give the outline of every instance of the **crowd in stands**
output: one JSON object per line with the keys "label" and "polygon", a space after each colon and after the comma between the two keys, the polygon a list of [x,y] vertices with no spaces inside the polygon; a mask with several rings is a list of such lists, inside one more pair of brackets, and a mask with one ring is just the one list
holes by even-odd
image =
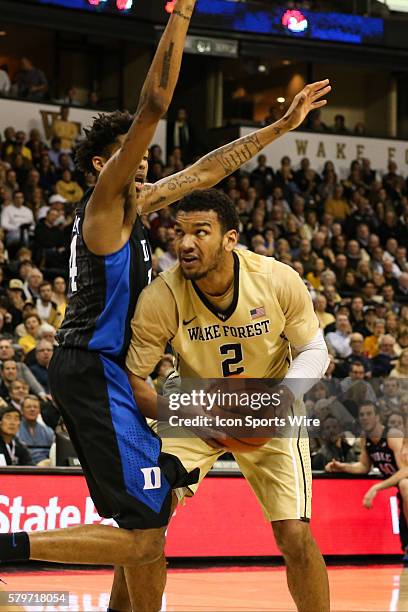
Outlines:
{"label": "crowd in stands", "polygon": [[[408,413],[408,183],[391,160],[383,177],[366,160],[353,161],[347,180],[339,180],[334,162],[327,161],[321,173],[311,167],[309,159],[294,160],[284,157],[272,168],[261,154],[252,172],[238,172],[219,185],[234,202],[240,217],[240,247],[267,256],[272,256],[294,268],[304,280],[313,299],[317,316],[331,354],[331,364],[324,380],[313,388],[306,398],[308,413],[321,419],[321,427],[311,437],[313,467],[320,470],[333,456],[349,461],[358,454],[359,406],[365,401],[373,402],[384,424],[403,431]],[[37,129],[27,134],[13,127],[6,128],[0,146],[0,464],[41,464],[46,463],[60,417],[48,390],[47,366],[53,354],[55,335],[65,313],[69,246],[75,206],[86,190],[95,184],[95,176],[76,173],[72,151],[77,135],[56,124],[52,142],[45,142]],[[166,160],[158,144],[151,147],[148,181],[155,182],[182,169],[194,159],[191,148],[191,131],[184,111],[171,128],[175,143]],[[152,244],[154,276],[176,263],[173,210],[171,206],[143,219]],[[154,382],[158,387],[169,360],[167,356],[153,374]],[[63,113],[59,122],[68,121]]]}

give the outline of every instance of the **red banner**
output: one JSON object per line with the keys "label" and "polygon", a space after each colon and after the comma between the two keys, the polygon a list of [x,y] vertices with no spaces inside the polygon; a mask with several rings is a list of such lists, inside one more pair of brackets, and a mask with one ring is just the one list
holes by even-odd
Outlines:
{"label": "red banner", "polygon": [[[208,477],[202,483],[196,496],[187,500],[185,506],[179,506],[168,530],[167,555],[171,557],[252,556],[266,556],[279,554],[272,535],[270,526],[264,519],[256,498],[243,478],[219,477]],[[363,479],[315,479],[313,485],[314,494],[312,528],[323,554],[339,555],[394,554],[401,552],[398,535],[398,516],[396,490],[391,489],[377,495],[373,510],[366,510],[362,505],[362,496],[375,481]],[[0,474],[0,532],[24,530],[31,531],[73,526],[83,523],[94,524],[101,522],[90,498],[84,478],[79,475],[48,475],[4,474]],[[103,524],[114,524],[110,520],[103,520]]]}

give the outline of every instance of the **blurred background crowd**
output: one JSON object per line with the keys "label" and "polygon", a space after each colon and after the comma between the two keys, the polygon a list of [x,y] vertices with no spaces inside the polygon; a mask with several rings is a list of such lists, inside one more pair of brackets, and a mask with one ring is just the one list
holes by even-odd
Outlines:
{"label": "blurred background crowd", "polygon": [[[295,268],[309,289],[332,358],[325,379],[316,385],[306,398],[307,411],[322,422],[311,438],[312,465],[321,470],[333,457],[352,462],[359,453],[359,407],[366,401],[374,403],[383,423],[403,433],[408,412],[408,182],[392,160],[388,165],[388,172],[381,176],[367,159],[353,160],[347,179],[339,180],[335,163],[327,161],[320,173],[306,159],[275,159],[271,166],[262,154],[251,172],[242,170],[218,185],[234,202],[240,217],[240,247],[277,259]],[[95,182],[94,176],[75,172],[74,150],[79,134],[78,125],[69,119],[69,108],[64,106],[53,124],[51,140],[44,141],[37,129],[27,134],[14,125],[5,130],[0,143],[0,360],[2,364],[0,386],[0,451],[10,464],[30,465],[48,462],[55,428],[61,427],[58,412],[48,392],[47,367],[53,353],[55,334],[65,313],[70,236],[76,203]],[[148,181],[153,182],[181,170],[197,158],[197,149],[186,109],[180,109],[168,127],[168,152],[155,145],[151,146]],[[143,219],[152,244],[154,276],[176,263],[173,208],[169,207]],[[171,357],[165,356],[152,374],[152,382],[159,391]],[[318,114],[311,122],[325,122]]]}

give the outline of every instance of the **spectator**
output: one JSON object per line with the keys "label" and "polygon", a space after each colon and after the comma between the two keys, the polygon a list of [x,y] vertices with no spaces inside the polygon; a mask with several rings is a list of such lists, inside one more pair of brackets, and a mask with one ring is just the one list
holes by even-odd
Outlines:
{"label": "spectator", "polygon": [[0,465],[18,465],[27,466],[34,465],[31,455],[27,448],[19,441],[17,435],[22,419],[20,412],[16,408],[8,407],[0,410]]}
{"label": "spectator", "polygon": [[350,340],[351,326],[347,315],[341,314],[336,315],[336,328],[334,332],[329,332],[326,336],[326,340],[329,347],[334,353],[335,357],[346,358],[351,354]]}
{"label": "spectator", "polygon": [[316,315],[319,321],[320,328],[324,330],[327,326],[333,324],[335,321],[335,317],[330,313],[326,311],[327,307],[327,299],[323,294],[319,294],[316,298],[314,303]]}
{"label": "spectator", "polygon": [[400,379],[401,386],[404,391],[408,393],[408,348],[404,348],[401,352],[399,356],[395,366],[390,372],[390,377],[396,378]]}
{"label": "spectator", "polygon": [[40,326],[42,322],[37,313],[29,312],[27,317],[23,317],[24,327],[26,333],[19,339],[18,343],[23,349],[25,353],[29,353],[28,352],[36,347],[38,336]]}
{"label": "spectator", "polygon": [[177,115],[175,121],[168,121],[167,128],[167,134],[168,152],[174,152],[175,147],[179,148],[181,153],[181,157],[183,161],[189,163],[192,159],[195,145],[195,141],[192,124],[188,120],[188,114],[186,108],[181,108],[177,111]]}
{"label": "spectator", "polygon": [[349,131],[346,126],[345,119],[344,115],[340,114],[337,114],[334,119],[334,124],[331,129],[331,131],[337,134],[345,134],[343,135],[349,134]]}
{"label": "spectator", "polygon": [[0,338],[0,361],[4,371],[4,364],[8,362],[15,365],[16,374],[14,377],[14,368],[12,365],[12,376],[8,375],[9,384],[7,386],[8,388],[13,380],[19,379],[28,385],[30,392],[44,399],[46,398],[46,393],[45,389],[26,364],[26,363],[15,361],[15,350],[12,345],[11,341],[5,338]]}
{"label": "spectator", "polygon": [[363,362],[355,361],[350,365],[349,376],[343,379],[340,384],[341,392],[346,393],[353,385],[358,384],[360,395],[364,401],[368,400],[374,402],[376,401],[376,395],[371,385],[367,382],[365,380],[367,372],[366,371]]}
{"label": "spectator", "polygon": [[11,88],[11,83],[8,72],[7,66],[3,64],[3,65],[0,66],[0,95],[1,97],[8,96],[9,93]]}
{"label": "spectator", "polygon": [[323,443],[318,452],[312,458],[312,469],[317,470],[324,470],[326,464],[333,459],[343,462],[352,462],[356,460],[356,454],[350,444],[349,444],[341,430],[340,424],[336,417],[329,414],[321,421],[321,438]]}
{"label": "spectator", "polygon": [[351,354],[340,362],[340,364],[337,370],[337,374],[341,377],[347,377],[350,373],[351,366],[356,363],[364,367],[365,377],[371,377],[371,360],[364,355],[364,338],[362,334],[355,332],[350,335],[350,340]]}
{"label": "spectator", "polygon": [[53,136],[61,141],[61,149],[70,152],[73,150],[75,143],[79,136],[79,131],[77,123],[69,121],[69,114],[70,110],[68,106],[62,106],[60,110],[60,118],[54,120],[51,128]]}
{"label": "spectator", "polygon": [[34,464],[38,464],[43,461],[48,459],[51,446],[54,440],[54,433],[52,429],[39,421],[41,413],[39,399],[33,395],[28,395],[24,400],[22,406],[22,419],[18,433],[18,438],[29,450]]}
{"label": "spectator", "polygon": [[21,61],[21,70],[16,75],[17,92],[19,97],[34,101],[40,101],[44,99],[48,89],[47,79],[42,71],[35,67],[33,65],[30,59],[24,57]]}
{"label": "spectator", "polygon": [[168,228],[166,237],[167,243],[167,251],[163,255],[159,257],[158,264],[161,271],[165,271],[178,262],[177,258],[175,246],[175,232],[173,228]]}
{"label": "spectator", "polygon": [[385,333],[385,320],[376,318],[373,329],[373,334],[365,338],[363,345],[364,351],[370,359],[374,357],[379,353],[379,348],[380,340]]}
{"label": "spectator", "polygon": [[67,305],[67,289],[66,282],[64,278],[59,276],[54,279],[52,287],[53,289],[53,294],[52,298],[54,302],[57,306],[57,311],[61,321],[64,319]]}
{"label": "spectator", "polygon": [[395,298],[398,303],[404,304],[408,304],[408,272],[404,272],[399,275],[398,282],[395,293]]}
{"label": "spectator", "polygon": [[61,180],[57,181],[56,186],[56,190],[59,195],[63,197],[66,201],[74,204],[79,202],[82,198],[84,194],[82,189],[78,183],[73,179],[70,170],[64,170],[62,174]]}
{"label": "spectator", "polygon": [[334,219],[342,221],[349,215],[351,211],[350,206],[347,201],[343,196],[344,190],[342,186],[338,184],[334,187],[333,191],[333,195],[326,200],[324,208],[325,212],[329,214],[333,215]]}
{"label": "spectator", "polygon": [[46,340],[39,340],[35,349],[36,363],[30,366],[30,369],[32,373],[42,386],[48,395],[49,394],[48,373],[48,367],[53,354],[54,349],[52,344]]}
{"label": "spectator", "polygon": [[22,404],[25,398],[28,394],[28,385],[22,381],[18,379],[12,381],[9,388],[9,405],[15,408],[21,413]]}
{"label": "spectator", "polygon": [[40,296],[39,292],[39,288],[43,280],[43,275],[41,271],[37,268],[32,267],[28,273],[27,278],[23,286],[24,294],[25,298],[30,301],[35,302]]}
{"label": "spectator", "polygon": [[389,429],[393,429],[398,430],[401,432],[401,436],[403,436],[405,429],[404,421],[404,417],[402,413],[395,411],[397,412],[391,412],[388,417],[386,423],[386,427]]}
{"label": "spectator", "polygon": [[25,204],[23,192],[18,191],[14,194],[13,203],[3,209],[1,215],[1,226],[7,232],[6,237],[6,244],[8,248],[22,245],[23,244],[28,244],[28,230],[33,228],[34,224],[34,217],[32,212]]}
{"label": "spectator", "polygon": [[39,297],[36,301],[35,305],[39,316],[42,322],[45,322],[50,324],[57,328],[60,326],[61,322],[57,305],[52,300],[52,287],[51,283],[47,281],[43,281],[39,287]]}
{"label": "spectator", "polygon": [[395,343],[395,338],[388,334],[386,334],[381,337],[379,344],[379,352],[372,360],[373,369],[372,367],[373,377],[379,377],[388,376],[396,363]]}

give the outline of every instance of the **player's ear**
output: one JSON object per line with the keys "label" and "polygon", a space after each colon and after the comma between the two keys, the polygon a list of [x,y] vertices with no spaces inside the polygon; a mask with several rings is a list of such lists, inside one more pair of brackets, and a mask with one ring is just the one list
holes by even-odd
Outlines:
{"label": "player's ear", "polygon": [[99,173],[101,172],[106,162],[106,160],[104,157],[100,156],[94,156],[92,159],[92,163],[95,170]]}
{"label": "player's ear", "polygon": [[230,230],[224,234],[224,249],[229,252],[230,252],[236,247],[238,240],[238,234],[236,230]]}

